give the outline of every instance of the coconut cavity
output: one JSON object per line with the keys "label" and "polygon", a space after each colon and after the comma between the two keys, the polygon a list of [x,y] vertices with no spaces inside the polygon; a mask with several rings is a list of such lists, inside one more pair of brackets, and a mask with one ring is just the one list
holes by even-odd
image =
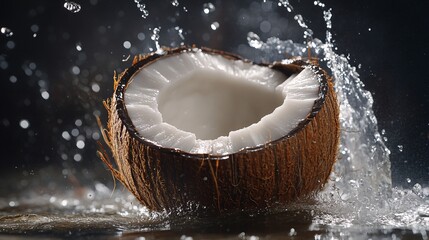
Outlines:
{"label": "coconut cavity", "polygon": [[228,136],[231,131],[242,129],[260,121],[262,117],[274,111],[283,101],[283,96],[274,90],[252,82],[248,81],[241,76],[237,76],[228,73],[206,69],[194,71],[187,76],[162,90],[158,98],[158,108],[162,115],[164,122],[168,123],[182,130],[194,133],[197,139],[208,140],[216,139],[222,136]]}
{"label": "coconut cavity", "polygon": [[289,76],[268,67],[258,65],[240,60],[233,60],[218,54],[197,51],[195,52],[184,52],[164,56],[142,67],[132,78],[125,91],[125,105],[129,116],[140,137],[161,147],[177,149],[187,152],[217,155],[225,155],[266,144],[285,136],[307,117],[319,95],[320,82],[317,76],[309,67],[305,68],[299,73]]}

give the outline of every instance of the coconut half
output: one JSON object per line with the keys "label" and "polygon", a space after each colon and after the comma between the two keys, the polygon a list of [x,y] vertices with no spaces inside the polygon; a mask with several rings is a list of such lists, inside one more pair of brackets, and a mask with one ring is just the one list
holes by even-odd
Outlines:
{"label": "coconut half", "polygon": [[108,113],[108,125],[103,134],[116,162],[116,168],[109,162],[107,153],[100,151],[101,158],[115,175],[136,197],[141,203],[154,210],[174,209],[196,203],[208,209],[227,210],[255,209],[289,202],[308,195],[322,187],[329,177],[337,153],[339,138],[338,105],[331,80],[322,69],[307,62],[287,60],[267,65],[258,65],[232,54],[205,48],[182,48],[168,49],[161,55],[153,53],[135,58],[133,65],[115,80],[113,97],[105,102]]}

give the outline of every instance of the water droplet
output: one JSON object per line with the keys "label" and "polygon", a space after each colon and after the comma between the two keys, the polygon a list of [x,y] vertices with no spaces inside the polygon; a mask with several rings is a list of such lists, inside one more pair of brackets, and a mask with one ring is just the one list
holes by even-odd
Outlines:
{"label": "water droplet", "polygon": [[95,140],[99,140],[100,138],[100,134],[97,132],[93,132],[92,135],[92,139]]}
{"label": "water droplet", "polygon": [[77,153],[78,154],[75,154],[73,158],[76,162],[80,162],[82,159],[82,158],[81,154]]}
{"label": "water droplet", "polygon": [[128,56],[124,55],[121,57],[123,57],[122,62],[125,62],[129,60],[131,55],[126,55]]}
{"label": "water droplet", "polygon": [[62,206],[65,207],[67,206],[68,202],[67,200],[62,200],[61,203]]}
{"label": "water droplet", "polygon": [[260,25],[260,30],[265,33],[268,33],[271,29],[271,23],[268,21],[265,20],[261,22]]}
{"label": "water droplet", "polygon": [[213,30],[217,30],[219,27],[220,26],[218,22],[213,22],[211,25],[211,29]]}
{"label": "water droplet", "polygon": [[372,31],[372,29],[370,28],[368,28],[368,31]]}
{"label": "water droplet", "polygon": [[399,145],[397,146],[399,151],[402,152],[403,152],[403,145]]}
{"label": "water droplet", "polygon": [[95,92],[99,92],[100,91],[100,87],[99,84],[95,83],[94,82],[91,86],[92,91]]}
{"label": "water droplet", "polygon": [[411,179],[410,178],[406,178],[406,182],[409,183],[411,183]]}
{"label": "water droplet", "polygon": [[194,239],[190,236],[182,235],[180,238],[180,240],[192,240]]}
{"label": "water droplet", "polygon": [[138,32],[137,38],[142,41],[145,39],[145,34],[141,32],[139,34]]}
{"label": "water droplet", "polygon": [[42,98],[46,100],[48,100],[50,96],[50,94],[45,90],[44,89],[41,93]]}
{"label": "water droplet", "polygon": [[14,207],[18,204],[16,202],[12,201],[10,201],[9,204],[10,207]]}
{"label": "water droplet", "polygon": [[178,26],[176,26],[175,29],[178,33],[179,37],[183,40],[185,39],[183,33],[183,29]]}
{"label": "water droplet", "polygon": [[131,47],[131,43],[128,41],[124,41],[123,43],[123,47],[127,49],[130,49]]}
{"label": "water droplet", "polygon": [[412,191],[413,193],[421,198],[425,198],[425,194],[424,194],[422,186],[418,183],[417,183],[413,186]]}
{"label": "water droplet", "polygon": [[176,7],[180,5],[179,4],[178,0],[172,0],[171,3],[172,5]]}
{"label": "water droplet", "polygon": [[37,66],[34,62],[30,62],[32,63],[29,63],[28,67],[32,70],[34,70],[38,67]]}
{"label": "water droplet", "polygon": [[37,24],[33,24],[30,28],[32,32],[38,32],[39,30],[39,26]]}
{"label": "water droplet", "polygon": [[77,66],[73,66],[72,68],[72,72],[75,76],[76,75],[80,74],[80,68]]}
{"label": "water droplet", "polygon": [[76,147],[80,149],[83,149],[85,146],[85,142],[82,140],[78,140],[76,143]]}
{"label": "water droplet", "polygon": [[14,49],[15,47],[15,42],[13,41],[7,41],[6,45],[8,49]]}
{"label": "water droplet", "polygon": [[11,37],[13,34],[13,32],[11,31],[12,30],[6,27],[1,27],[0,32],[6,36],[7,37]]}
{"label": "water droplet", "polygon": [[66,140],[70,140],[71,138],[70,134],[66,131],[63,131],[62,133],[62,137]]}
{"label": "water droplet", "polygon": [[210,2],[208,3],[204,3],[203,6],[203,12],[206,14],[208,14],[215,11],[215,6]]}
{"label": "water droplet", "polygon": [[263,43],[260,39],[260,38],[257,34],[253,32],[249,32],[247,35],[247,39],[249,46],[250,46],[254,48],[258,49],[262,47]]}
{"label": "water droplet", "polygon": [[75,128],[74,129],[73,128],[71,132],[72,136],[77,137],[79,134],[79,130]]}
{"label": "water droplet", "polygon": [[325,4],[320,1],[316,0],[315,2],[314,0],[314,5],[317,6],[319,6],[323,8],[324,6],[325,8]]}
{"label": "water droplet", "polygon": [[94,199],[94,194],[95,193],[91,192],[87,194],[87,198],[91,200]]}
{"label": "water droplet", "polygon": [[28,120],[24,119],[22,119],[19,124],[21,128],[26,129],[30,126],[30,122]]}
{"label": "water droplet", "polygon": [[64,8],[73,13],[76,13],[80,11],[81,9],[81,5],[77,3],[70,1],[66,1],[64,4]]}
{"label": "water droplet", "polygon": [[45,80],[42,79],[38,81],[38,84],[40,88],[46,88],[47,84]]}
{"label": "water droplet", "polygon": [[75,125],[79,127],[82,126],[82,122],[83,123],[81,119],[76,119],[75,121]]}
{"label": "water droplet", "polygon": [[82,44],[80,43],[76,43],[76,50],[78,51],[82,51]]}
{"label": "water droplet", "polygon": [[16,83],[18,79],[17,78],[16,76],[12,75],[9,77],[10,82],[12,83]]}

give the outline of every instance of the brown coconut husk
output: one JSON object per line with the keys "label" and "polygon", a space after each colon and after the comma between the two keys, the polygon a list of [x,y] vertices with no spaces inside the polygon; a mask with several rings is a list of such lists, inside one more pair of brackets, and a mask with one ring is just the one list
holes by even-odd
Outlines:
{"label": "brown coconut husk", "polygon": [[[339,109],[332,81],[325,71],[313,64],[312,69],[320,76],[320,97],[316,100],[312,110],[304,120],[292,131],[288,135],[264,145],[223,156],[215,156],[207,154],[193,154],[174,149],[163,148],[150,143],[137,133],[127,113],[123,97],[128,82],[136,71],[145,65],[163,57],[155,53],[144,56],[140,55],[133,60],[133,66],[113,78],[115,94],[104,102],[108,115],[107,128],[102,131],[105,142],[112,153],[115,165],[109,159],[109,154],[100,148],[99,156],[116,178],[144,205],[153,210],[174,210],[193,203],[217,212],[262,209],[273,206],[284,205],[313,194],[322,188],[329,178],[333,165],[336,161],[339,141]],[[275,63],[267,66],[289,75],[301,71],[309,62],[297,60],[289,64]],[[225,57],[236,60],[241,58],[235,55],[210,49],[202,48],[205,53],[220,54]],[[185,51],[192,51],[192,48],[183,47],[175,49],[166,49],[166,55],[179,53]]]}

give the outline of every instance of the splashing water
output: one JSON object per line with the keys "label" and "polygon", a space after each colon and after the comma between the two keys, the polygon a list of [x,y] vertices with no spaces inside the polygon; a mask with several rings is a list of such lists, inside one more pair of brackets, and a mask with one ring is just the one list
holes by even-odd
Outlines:
{"label": "splashing water", "polygon": [[292,6],[289,2],[289,0],[279,0],[278,5],[278,6],[282,6],[286,8],[289,11],[287,12],[291,12],[293,11],[293,7]]}
{"label": "splashing water", "polygon": [[73,13],[76,13],[80,11],[81,9],[81,5],[75,2],[70,1],[66,1],[64,4],[64,8]]}
{"label": "splashing water", "polygon": [[174,28],[177,32],[178,36],[179,34],[180,40],[181,40],[180,45],[184,45],[183,39],[184,41],[185,39],[183,31],[183,28],[182,28],[178,26],[174,27]]}
{"label": "splashing water", "polygon": [[141,3],[141,0],[134,0],[134,3],[135,1],[137,7],[142,14],[141,16],[142,18],[146,18],[149,16],[149,12],[150,11],[146,10],[146,5],[143,3]]}
{"label": "splashing water", "polygon": [[[325,10],[325,4],[315,0],[314,4],[322,8],[327,30],[324,42],[316,38],[312,40],[313,32],[305,22],[302,15],[296,14],[294,18],[304,30],[304,37],[307,41],[307,44],[295,43],[290,40],[283,41],[277,38],[268,38],[266,42],[261,41],[259,35],[249,31],[247,39],[250,46],[263,52],[262,60],[282,59],[282,55],[300,56],[304,58],[308,57],[308,49],[319,59],[321,66],[326,65],[334,79],[340,107],[341,140],[339,158],[327,187],[317,197],[322,211],[330,213],[320,217],[315,221],[319,224],[339,224],[346,219],[351,224],[374,224],[404,227],[416,224],[422,228],[429,227],[429,220],[425,216],[429,214],[428,196],[424,194],[420,184],[416,184],[411,191],[392,188],[389,156],[390,152],[385,145],[377,126],[377,120],[372,109],[373,101],[372,95],[364,89],[355,67],[351,66],[346,57],[335,52],[330,30],[332,26],[331,18],[332,16],[331,9]],[[279,1],[279,5],[286,7],[288,11],[293,12],[292,6],[285,1]],[[405,219],[413,219],[409,221],[398,220],[398,214],[403,214]],[[341,217],[333,222],[332,217],[336,214]],[[413,200],[413,195],[421,198]]]}
{"label": "splashing water", "polygon": [[155,52],[159,54],[163,54],[164,52],[164,51],[160,45],[159,42],[160,35],[159,35],[161,28],[162,27],[156,27],[158,28],[154,28],[152,32],[151,39],[152,40],[153,40],[155,44],[156,50]]}
{"label": "splashing water", "polygon": [[249,32],[247,36],[247,40],[249,45],[250,46],[256,49],[260,49],[262,47],[263,43],[260,38],[257,34],[253,32]]}

